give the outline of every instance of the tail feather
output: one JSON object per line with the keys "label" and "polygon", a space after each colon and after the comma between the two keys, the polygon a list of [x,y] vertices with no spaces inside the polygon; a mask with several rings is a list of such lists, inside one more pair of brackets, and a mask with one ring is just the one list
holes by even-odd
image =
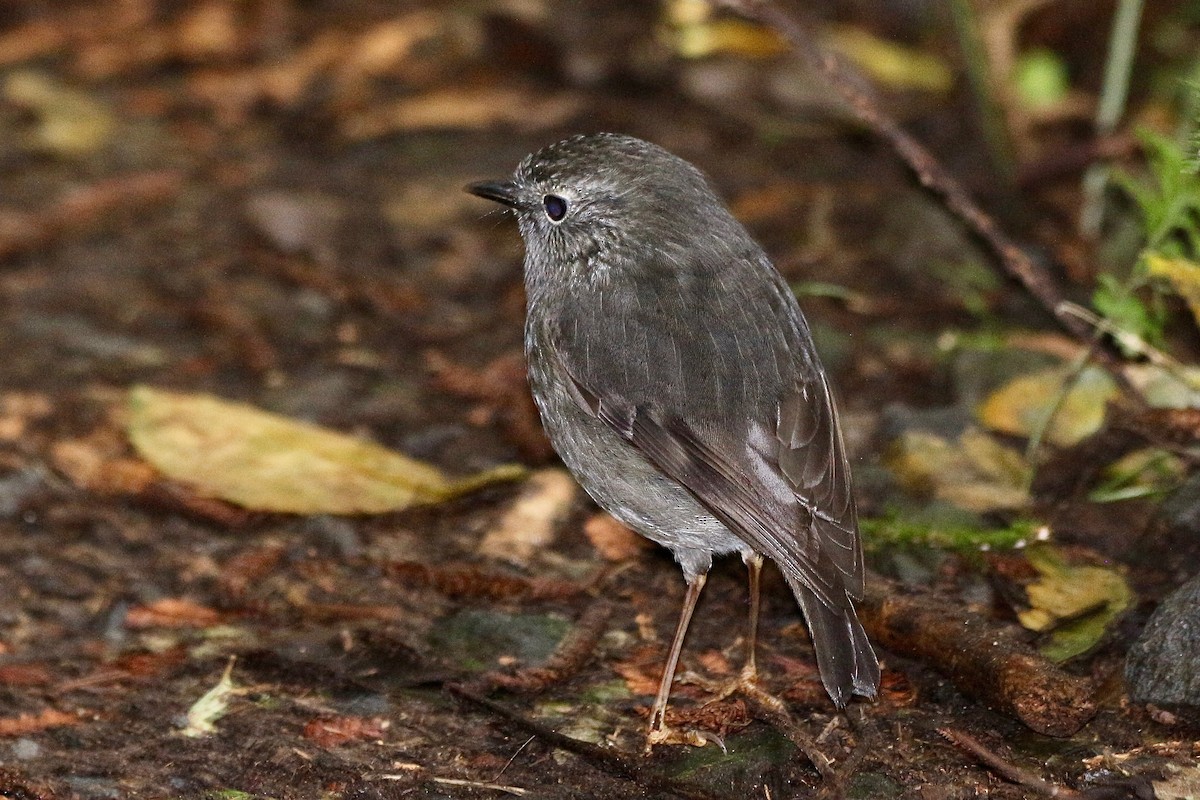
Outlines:
{"label": "tail feather", "polygon": [[880,680],[880,669],[872,647],[848,596],[843,607],[829,608],[811,591],[797,581],[788,579],[792,590],[804,614],[815,652],[821,678],[830,697],[839,708],[845,706],[852,694],[874,697],[877,692]]}

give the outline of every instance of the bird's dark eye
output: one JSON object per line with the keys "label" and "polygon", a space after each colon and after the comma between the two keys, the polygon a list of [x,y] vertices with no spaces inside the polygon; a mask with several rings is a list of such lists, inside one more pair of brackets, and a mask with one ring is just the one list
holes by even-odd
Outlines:
{"label": "bird's dark eye", "polygon": [[543,198],[543,204],[547,217],[554,222],[560,222],[566,216],[568,209],[568,204],[566,199],[556,195],[545,195]]}

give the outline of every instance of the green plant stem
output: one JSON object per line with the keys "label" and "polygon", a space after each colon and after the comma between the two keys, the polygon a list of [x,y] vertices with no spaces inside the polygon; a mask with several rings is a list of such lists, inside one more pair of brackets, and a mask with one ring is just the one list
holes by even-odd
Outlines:
{"label": "green plant stem", "polygon": [[[1115,128],[1125,109],[1144,0],[1120,0],[1110,34],[1104,79],[1095,121],[1095,129],[1098,136],[1110,134]],[[1079,230],[1084,237],[1094,238],[1099,234],[1105,211],[1104,197],[1109,178],[1109,167],[1098,162],[1086,171],[1082,186],[1083,198],[1079,221]]]}
{"label": "green plant stem", "polygon": [[[1062,386],[1049,410],[1042,419],[1037,422],[1028,440],[1024,456],[1027,463],[1033,467],[1036,463],[1036,456],[1052,425],[1061,410],[1068,396],[1077,384],[1093,355],[1092,349],[1088,348],[1073,360],[1064,379]],[[1031,469],[1024,488],[1028,491],[1032,488],[1035,469]]]}

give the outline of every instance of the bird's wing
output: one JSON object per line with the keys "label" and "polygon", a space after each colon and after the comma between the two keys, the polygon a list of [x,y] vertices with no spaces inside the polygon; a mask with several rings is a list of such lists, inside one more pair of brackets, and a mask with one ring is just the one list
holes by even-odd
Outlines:
{"label": "bird's wing", "polygon": [[812,525],[824,555],[837,569],[850,596],[860,600],[864,590],[864,565],[849,467],[836,406],[825,375],[820,375],[818,380],[790,393],[780,401],[776,435],[780,444],[777,461],[780,470],[812,516]]}
{"label": "bird's wing", "polygon": [[846,608],[848,594],[860,596],[863,570],[847,461],[827,383],[816,363],[808,330],[786,286],[770,266],[763,263],[749,278],[691,281],[663,268],[643,277],[635,292],[616,290],[600,293],[600,302],[580,303],[563,310],[556,324],[554,355],[580,406],[607,425],[667,475],[681,484],[753,549],[773,559],[785,573],[807,585],[826,606]]}

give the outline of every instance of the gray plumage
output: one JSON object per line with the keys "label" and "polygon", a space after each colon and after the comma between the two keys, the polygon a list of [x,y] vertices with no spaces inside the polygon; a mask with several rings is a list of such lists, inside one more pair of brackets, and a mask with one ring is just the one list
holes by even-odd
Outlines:
{"label": "gray plumage", "polygon": [[599,133],[567,139],[525,158],[511,180],[473,185],[470,191],[514,208],[526,246],[525,273],[528,308],[525,341],[532,390],[551,441],[569,469],[598,504],[628,526],[672,551],[689,583],[708,572],[714,556],[730,553],[765,555],[779,566],[806,617],[825,688],[839,707],[854,693],[874,696],[879,682],[878,664],[851,602],[862,595],[864,571],[849,469],[833,399],[806,322],[789,287],[742,225],[731,215],[696,168],[656,146],[631,137]]}

